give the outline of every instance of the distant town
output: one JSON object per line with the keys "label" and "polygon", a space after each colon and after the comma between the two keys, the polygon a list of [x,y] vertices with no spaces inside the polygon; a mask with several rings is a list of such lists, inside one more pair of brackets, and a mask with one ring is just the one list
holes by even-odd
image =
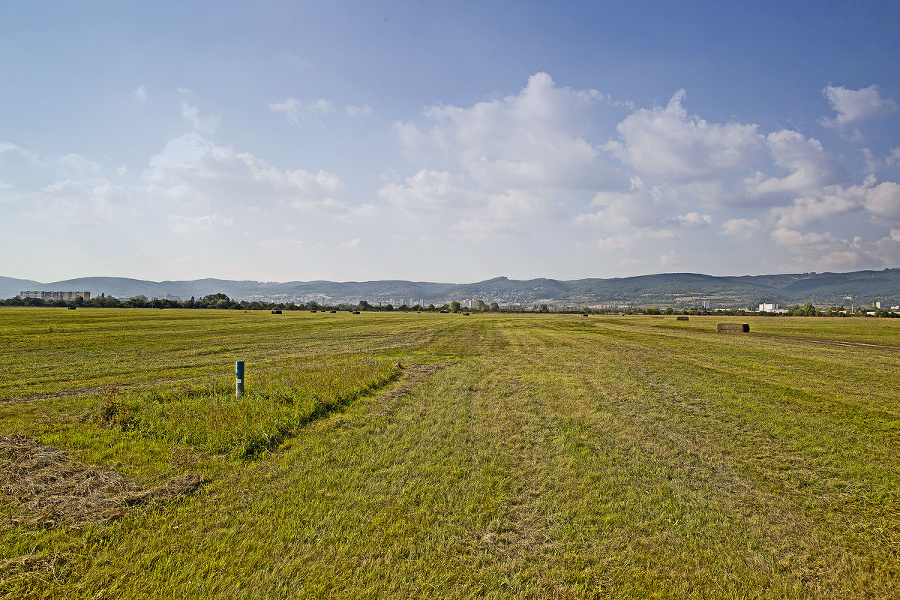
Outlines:
{"label": "distant town", "polygon": [[880,301],[875,301],[869,306],[855,306],[849,296],[850,305],[820,307],[808,302],[802,306],[798,304],[783,307],[776,303],[762,303],[755,307],[727,308],[713,307],[710,300],[699,300],[694,306],[677,310],[671,306],[639,306],[624,304],[600,304],[577,306],[547,302],[530,303],[525,305],[507,302],[500,303],[496,299],[468,298],[437,304],[421,299],[390,298],[373,304],[366,300],[334,302],[323,296],[304,296],[288,299],[281,297],[234,300],[221,293],[185,300],[177,296],[149,297],[141,295],[125,298],[116,298],[103,293],[93,298],[90,291],[23,291],[15,298],[5,301],[6,305],[23,305],[144,308],[181,308],[313,310],[326,309],[356,311],[429,311],[452,312],[468,311],[491,312],[574,312],[601,314],[613,313],[658,315],[719,313],[742,314],[764,314],[794,316],[867,316],[900,317],[900,305],[887,307]]}

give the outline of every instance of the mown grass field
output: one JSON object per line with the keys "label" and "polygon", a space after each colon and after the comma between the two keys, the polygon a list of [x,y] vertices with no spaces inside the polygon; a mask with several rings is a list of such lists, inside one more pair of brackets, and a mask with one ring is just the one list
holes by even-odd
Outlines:
{"label": "mown grass field", "polygon": [[[148,487],[184,474],[201,474],[207,482],[200,493],[127,511],[122,518],[99,523],[34,520],[9,493],[0,497],[0,594],[4,597],[467,598],[899,598],[900,579],[900,321],[885,319],[749,318],[751,334],[715,334],[716,318],[585,317],[570,315],[284,313],[221,311],[7,309],[0,309],[0,434],[20,433],[65,450],[80,463],[104,466]],[[246,393],[240,402],[233,401],[234,360],[246,361]]]}

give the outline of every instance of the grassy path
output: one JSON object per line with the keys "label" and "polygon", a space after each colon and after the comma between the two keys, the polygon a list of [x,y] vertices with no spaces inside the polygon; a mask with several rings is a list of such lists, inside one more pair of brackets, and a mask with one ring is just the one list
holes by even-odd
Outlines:
{"label": "grassy path", "polygon": [[[684,329],[650,319],[602,320],[560,316],[534,317],[446,316],[422,324],[400,316],[324,331],[314,327],[298,337],[332,342],[320,355],[348,345],[404,362],[406,376],[394,386],[311,424],[275,452],[249,462],[191,454],[126,433],[105,433],[121,447],[115,461],[138,463],[128,448],[144,448],[144,475],[156,469],[200,468],[211,477],[205,494],[103,526],[74,530],[29,531],[3,526],[4,558],[33,553],[65,555],[62,576],[14,577],[9,571],[0,592],[63,597],[406,598],[895,598],[900,596],[900,407],[896,394],[900,355],[875,349],[807,346],[760,336],[715,336],[693,321]],[[41,400],[26,414],[13,403],[0,411],[0,424],[25,423],[34,434],[52,430],[59,443],[73,445],[80,423],[54,429],[40,422]],[[870,334],[854,330],[845,333],[851,339],[891,339],[883,330]],[[109,456],[82,442],[84,456]]]}

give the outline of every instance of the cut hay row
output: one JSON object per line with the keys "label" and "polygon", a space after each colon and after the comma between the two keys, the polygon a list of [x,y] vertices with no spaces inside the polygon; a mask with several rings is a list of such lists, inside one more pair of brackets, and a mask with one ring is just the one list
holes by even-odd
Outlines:
{"label": "cut hay row", "polygon": [[128,508],[172,500],[197,491],[204,482],[201,475],[187,475],[174,478],[165,485],[146,488],[126,479],[112,469],[80,464],[74,461],[61,449],[47,445],[21,434],[0,435],[0,493],[14,499],[28,516],[24,523],[49,527],[64,524],[100,523],[124,516]]}
{"label": "cut hay row", "polygon": [[746,333],[750,331],[749,324],[743,323],[718,323],[717,326],[717,333]]}

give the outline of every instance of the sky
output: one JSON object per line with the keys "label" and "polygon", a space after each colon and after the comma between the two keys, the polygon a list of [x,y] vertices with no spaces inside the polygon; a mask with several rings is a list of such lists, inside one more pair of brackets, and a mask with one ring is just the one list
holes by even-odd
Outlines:
{"label": "sky", "polygon": [[47,282],[93,275],[159,280],[215,278],[267,281],[362,281],[392,279],[465,283],[496,277],[574,279],[678,272],[737,275],[882,269],[900,264],[900,2],[885,2],[495,1],[170,1],[0,2],[0,275]]}

